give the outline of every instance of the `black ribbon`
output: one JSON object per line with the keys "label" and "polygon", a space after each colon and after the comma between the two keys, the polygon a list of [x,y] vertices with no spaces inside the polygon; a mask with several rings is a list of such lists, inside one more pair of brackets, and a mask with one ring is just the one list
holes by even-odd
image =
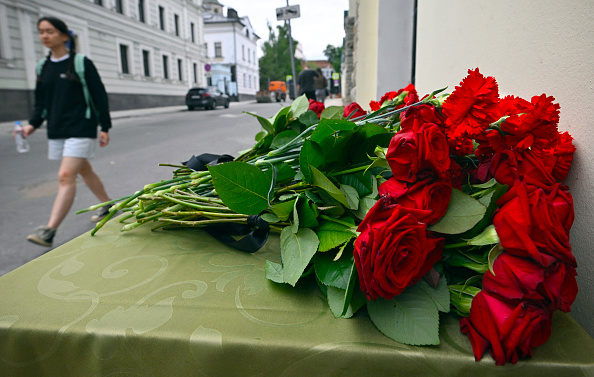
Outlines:
{"label": "black ribbon", "polygon": [[191,169],[195,171],[204,171],[208,170],[207,166],[212,166],[221,163],[229,162],[234,160],[234,157],[229,155],[219,155],[213,154],[205,153],[198,156],[197,157],[193,155],[188,161],[181,163]]}
{"label": "black ribbon", "polygon": [[[247,224],[224,223],[220,224],[214,224],[204,228],[207,233],[219,241],[233,248],[249,253],[253,253],[259,250],[266,242],[270,231],[269,224],[258,215],[248,216]],[[228,155],[219,155],[206,153],[196,156],[192,155],[190,159],[182,164],[195,171],[204,171],[208,170],[207,166],[211,166],[227,162],[233,161],[235,157]],[[232,235],[244,237],[236,239]]]}
{"label": "black ribbon", "polygon": [[[255,216],[248,216],[247,224],[236,224],[232,223],[220,224],[216,224],[203,228],[207,233],[219,241],[233,248],[249,253],[253,253],[259,250],[266,242],[270,231],[268,223],[256,214]],[[245,237],[238,239],[233,238],[232,235],[240,236],[243,235]]]}

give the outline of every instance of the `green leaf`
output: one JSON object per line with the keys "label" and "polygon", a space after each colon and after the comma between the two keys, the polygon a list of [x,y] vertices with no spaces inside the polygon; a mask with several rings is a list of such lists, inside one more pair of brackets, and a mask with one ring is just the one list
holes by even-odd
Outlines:
{"label": "green leaf", "polygon": [[255,150],[268,150],[271,144],[273,139],[273,135],[271,134],[266,134],[264,137],[259,140],[258,141],[253,148]]}
{"label": "green leaf", "polygon": [[414,286],[408,288],[398,296],[391,300],[386,300],[382,298],[367,302],[368,313],[375,326],[385,335],[398,342],[411,345],[437,345],[440,343],[439,336],[439,312],[434,302],[428,294],[418,287]]}
{"label": "green leaf", "polygon": [[293,180],[296,174],[295,170],[290,166],[286,163],[280,163],[275,165],[277,169],[277,183],[280,182],[287,180]]}
{"label": "green leaf", "polygon": [[360,199],[358,209],[352,213],[358,218],[362,220],[363,220],[371,208],[376,204],[377,200],[377,199],[371,197],[371,196],[367,196],[365,197]]}
{"label": "green leaf", "polygon": [[450,310],[450,292],[448,288],[447,282],[444,276],[441,276],[437,288],[434,288],[427,283],[423,278],[417,284],[423,291],[429,295],[435,304],[439,311],[448,313]]}
{"label": "green leaf", "polygon": [[363,197],[372,193],[374,184],[373,182],[375,179],[372,174],[360,172],[353,174],[346,174],[341,177],[341,183],[354,187],[358,191],[359,197]]}
{"label": "green leaf", "polygon": [[326,176],[314,167],[310,165],[310,168],[312,172],[312,181],[313,185],[318,187],[344,206],[348,208],[348,203],[344,193],[339,190]]}
{"label": "green leaf", "polygon": [[269,133],[271,133],[273,132],[273,128],[271,122],[267,119],[260,116],[256,114],[248,112],[244,112],[246,113],[253,116],[257,118],[258,122],[259,122],[263,129]]}
{"label": "green leaf", "polygon": [[497,244],[500,240],[493,224],[491,224],[480,234],[474,237],[468,241],[468,245],[479,246]]}
{"label": "green leaf", "polygon": [[289,217],[294,208],[296,199],[295,199],[287,201],[272,205],[272,211],[278,216],[281,221],[286,221]]}
{"label": "green leaf", "polygon": [[295,202],[293,212],[293,221],[290,227],[291,231],[296,234],[299,230],[300,225],[299,222],[299,213],[298,215],[299,201],[301,200],[301,196],[298,196]]}
{"label": "green leaf", "polygon": [[319,226],[319,223],[317,219],[317,211],[314,204],[309,201],[304,194],[299,200],[298,210],[299,220],[299,226],[303,228],[315,228]]}
{"label": "green leaf", "polygon": [[496,185],[497,183],[496,179],[494,178],[482,184],[475,184],[470,186],[474,188],[485,189],[490,188]]}
{"label": "green leaf", "polygon": [[279,148],[283,146],[294,139],[298,136],[297,132],[293,130],[285,130],[276,135],[273,140],[271,146],[275,148]]}
{"label": "green leaf", "polygon": [[344,185],[340,185],[340,191],[345,195],[349,209],[353,210],[357,210],[359,205],[359,196],[357,190],[351,186],[342,184]]}
{"label": "green leaf", "polygon": [[304,176],[304,180],[308,182],[312,182],[312,176],[311,167],[318,169],[325,163],[324,154],[320,146],[315,142],[310,140],[306,140],[303,145],[300,152],[299,159],[300,167],[301,171]]}
{"label": "green leaf", "polygon": [[316,113],[310,110],[309,110],[299,116],[299,121],[303,124],[308,127],[315,124],[319,122],[319,119]]}
{"label": "green leaf", "polygon": [[335,261],[333,260],[333,256],[328,253],[317,253],[314,258],[314,268],[318,279],[325,285],[345,290],[348,288],[349,282],[354,264],[354,259],[352,255],[343,255],[339,260]]}
{"label": "green leaf", "polygon": [[455,307],[455,312],[462,316],[468,316],[470,313],[471,306],[473,298],[482,290],[474,286],[466,285],[450,285],[449,287],[451,304]]}
{"label": "green leaf", "polygon": [[309,109],[309,102],[308,98],[304,95],[301,96],[295,99],[291,105],[290,110],[291,113],[293,118],[298,118]]}
{"label": "green leaf", "polygon": [[457,234],[462,233],[474,227],[485,215],[487,207],[469,195],[457,189],[453,188],[449,205],[446,214],[435,224],[428,226],[428,230],[445,234]]}
{"label": "green leaf", "polygon": [[[320,241],[319,251],[322,252],[328,251],[345,243],[356,236],[351,232],[347,226],[329,221],[325,221],[316,229],[316,233]],[[350,219],[349,217],[344,219]]]}
{"label": "green leaf", "polygon": [[504,251],[505,251],[501,244],[496,244],[489,252],[488,257],[489,269],[492,274],[495,275],[495,273],[493,269],[493,265],[498,256]]}
{"label": "green leaf", "polygon": [[325,108],[321,114],[320,118],[335,119],[341,119],[344,111],[344,107],[342,106],[330,106],[326,108]]}
{"label": "green leaf", "polygon": [[347,131],[351,130],[356,127],[357,127],[355,123],[350,121],[345,120],[329,119],[321,119],[319,124],[314,131],[311,136],[311,140],[321,143],[326,137],[330,136],[334,136],[337,132],[342,131]]}
{"label": "green leaf", "polygon": [[261,218],[269,223],[276,223],[280,222],[280,218],[275,214],[273,213],[265,213],[260,216]]}
{"label": "green leaf", "polygon": [[272,180],[271,172],[264,172],[254,165],[242,162],[230,162],[212,166],[207,166],[212,176],[212,181],[216,191],[219,196],[230,209],[238,213],[249,215],[254,215],[258,214],[268,207],[268,194]]}
{"label": "green leaf", "polygon": [[283,268],[281,264],[266,260],[265,269],[265,274],[266,278],[274,282],[279,283],[284,283],[283,274]]}
{"label": "green leaf", "polygon": [[284,282],[295,286],[307,266],[316,252],[319,244],[319,241],[314,231],[307,228],[300,228],[297,233],[293,233],[290,227],[285,227],[281,232],[280,238],[281,244],[281,254],[283,269],[283,278]]}
{"label": "green leaf", "polygon": [[345,271],[347,274],[345,288],[338,287],[331,285],[327,285],[327,296],[329,305],[336,318],[340,317],[349,318],[361,307],[365,304],[365,300],[361,298],[361,295],[355,295],[355,288],[357,280],[357,272],[352,254],[351,256],[342,258],[335,263],[343,261],[348,262],[348,266],[346,265],[343,267],[348,267]]}

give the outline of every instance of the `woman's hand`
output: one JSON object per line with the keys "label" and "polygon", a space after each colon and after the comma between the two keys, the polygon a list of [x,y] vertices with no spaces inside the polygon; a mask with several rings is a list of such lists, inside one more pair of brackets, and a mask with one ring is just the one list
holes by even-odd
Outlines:
{"label": "woman's hand", "polygon": [[104,146],[108,145],[109,141],[109,136],[108,132],[101,131],[99,137],[99,143],[100,147],[104,147]]}
{"label": "woman's hand", "polygon": [[22,127],[23,129],[23,137],[26,138],[30,135],[35,132],[35,130],[34,126],[30,125],[26,125]]}

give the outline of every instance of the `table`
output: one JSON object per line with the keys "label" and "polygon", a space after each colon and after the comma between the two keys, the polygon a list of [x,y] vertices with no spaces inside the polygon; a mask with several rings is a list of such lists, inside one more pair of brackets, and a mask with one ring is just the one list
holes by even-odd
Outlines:
{"label": "table", "polygon": [[351,319],[334,319],[315,282],[300,282],[296,289],[266,281],[264,274],[265,259],[279,261],[278,237],[274,237],[256,254],[246,254],[226,247],[198,229],[150,232],[148,225],[129,232],[119,232],[121,225],[114,219],[94,236],[84,234],[0,278],[0,376],[362,376],[556,376],[594,376],[594,341],[568,314],[555,314],[552,336],[548,342],[535,350],[533,358],[499,368],[487,354],[479,363],[474,361],[469,340],[460,332],[457,319],[450,315],[442,315],[440,346],[417,347],[399,344],[384,336],[373,326],[364,310]]}

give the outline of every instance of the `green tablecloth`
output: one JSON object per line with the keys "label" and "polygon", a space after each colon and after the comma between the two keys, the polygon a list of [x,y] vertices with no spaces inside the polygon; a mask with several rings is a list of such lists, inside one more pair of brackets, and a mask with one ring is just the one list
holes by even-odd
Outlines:
{"label": "green tablecloth", "polygon": [[151,233],[147,227],[124,233],[119,232],[120,223],[112,221],[94,237],[85,234],[0,278],[0,376],[351,376],[483,376],[594,376],[594,340],[567,314],[555,314],[552,336],[546,344],[536,349],[532,359],[498,368],[488,354],[478,363],[474,361],[469,342],[461,333],[455,316],[442,316],[440,346],[418,347],[399,344],[382,335],[372,324],[364,311],[349,319],[335,319],[315,283],[300,283],[296,289],[273,284],[264,278],[265,259],[279,260],[278,238],[271,239],[262,251],[252,255],[229,249],[199,230],[160,231]]}

